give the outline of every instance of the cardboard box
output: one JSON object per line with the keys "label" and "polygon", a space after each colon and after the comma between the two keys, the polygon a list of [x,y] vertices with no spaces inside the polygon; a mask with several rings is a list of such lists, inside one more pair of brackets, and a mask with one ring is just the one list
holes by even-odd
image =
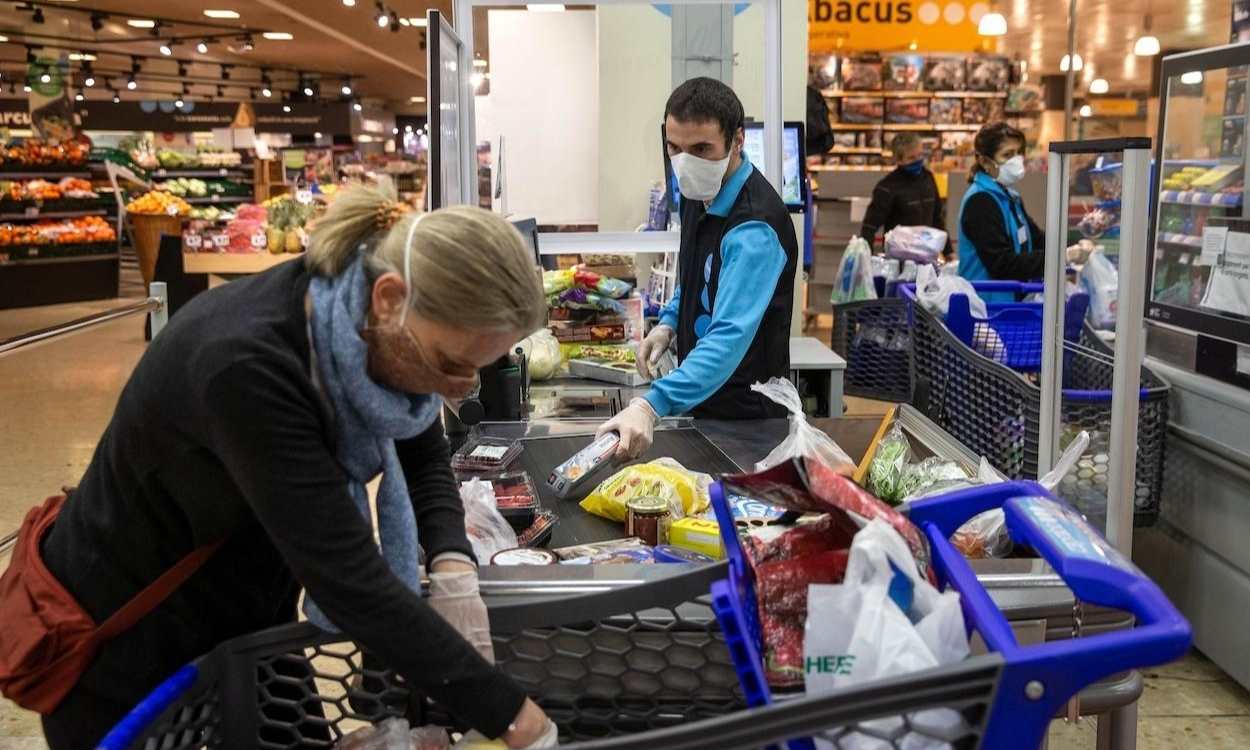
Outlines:
{"label": "cardboard box", "polygon": [[685,549],[701,553],[717,559],[723,559],[725,555],[723,544],[718,525],[715,521],[699,518],[687,517],[673,522],[669,531],[669,544]]}

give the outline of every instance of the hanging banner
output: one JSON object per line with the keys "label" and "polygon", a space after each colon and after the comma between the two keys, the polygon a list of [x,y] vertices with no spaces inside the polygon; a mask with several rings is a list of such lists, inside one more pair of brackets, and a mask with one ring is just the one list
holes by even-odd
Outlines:
{"label": "hanging banner", "polygon": [[31,121],[36,136],[55,143],[71,140],[76,132],[73,103],[69,96],[69,87],[62,65],[56,60],[41,57],[27,67],[26,82],[32,89],[28,96]]}
{"label": "hanging banner", "polygon": [[996,38],[979,36],[977,29],[981,16],[989,10],[989,3],[984,0],[808,0],[810,53],[907,50],[953,52],[966,51],[996,51]]}

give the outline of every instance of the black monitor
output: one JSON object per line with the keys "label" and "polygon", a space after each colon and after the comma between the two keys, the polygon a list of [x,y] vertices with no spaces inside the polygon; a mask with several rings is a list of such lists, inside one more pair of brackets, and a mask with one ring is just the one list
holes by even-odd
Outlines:
{"label": "black monitor", "polygon": [[534,218],[527,219],[517,219],[511,220],[512,225],[517,229],[525,241],[532,254],[537,265],[542,265],[542,260],[539,250],[537,224]]}
{"label": "black monitor", "polygon": [[[808,190],[805,145],[805,124],[800,121],[785,121],[783,132],[783,168],[781,196],[791,213],[803,213],[806,209]],[[759,168],[764,164],[763,123],[748,121],[745,125],[744,151],[751,162]],[[677,211],[676,197],[678,192],[666,146],[667,140],[661,127],[661,142],[664,161],[666,184],[670,186],[670,210]]]}

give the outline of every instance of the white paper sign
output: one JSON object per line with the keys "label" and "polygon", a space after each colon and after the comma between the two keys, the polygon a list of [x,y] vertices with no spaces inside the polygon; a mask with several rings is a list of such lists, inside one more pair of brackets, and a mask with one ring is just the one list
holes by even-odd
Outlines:
{"label": "white paper sign", "polygon": [[1227,232],[1223,259],[1212,271],[1201,303],[1203,307],[1250,317],[1250,234],[1242,232]]}
{"label": "white paper sign", "polygon": [[192,232],[184,235],[184,244],[186,248],[193,250],[197,250],[201,248],[203,244],[203,239],[200,234]]}
{"label": "white paper sign", "polygon": [[250,239],[252,247],[259,250],[264,250],[267,246],[267,235],[263,230],[259,230],[254,232]]}
{"label": "white paper sign", "polygon": [[221,251],[230,245],[230,239],[228,234],[223,232],[212,235],[212,240],[214,247]]}
{"label": "white paper sign", "polygon": [[179,212],[178,206],[174,204],[171,204],[166,207],[166,214],[170,216],[177,216]]}
{"label": "white paper sign", "polygon": [[1215,265],[1224,252],[1229,231],[1227,227],[1205,227],[1202,236],[1202,251],[1195,265]]}
{"label": "white paper sign", "polygon": [[306,205],[313,203],[313,198],[311,190],[305,189],[301,189],[296,191],[296,201],[301,204]]}

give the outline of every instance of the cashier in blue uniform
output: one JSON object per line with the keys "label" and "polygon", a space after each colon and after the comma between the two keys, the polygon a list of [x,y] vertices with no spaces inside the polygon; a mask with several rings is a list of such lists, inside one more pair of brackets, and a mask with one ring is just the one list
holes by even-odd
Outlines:
{"label": "cashier in blue uniform", "polygon": [[785,409],[750,389],[750,384],[788,375],[790,331],[798,245],[790,216],[780,196],[744,154],[744,110],[733,89],[711,78],[692,78],[671,94],[665,109],[666,145],[682,196],[678,284],[673,298],[661,311],[659,324],[648,334],[637,353],[638,370],[645,377],[652,378],[661,355],[675,343],[678,367],[653,382],[650,389],[600,428],[600,434],[613,430],[621,434],[618,456],[635,457],[651,445],[655,425],[661,417],[688,413],[710,419],[756,419],[786,416]]}

